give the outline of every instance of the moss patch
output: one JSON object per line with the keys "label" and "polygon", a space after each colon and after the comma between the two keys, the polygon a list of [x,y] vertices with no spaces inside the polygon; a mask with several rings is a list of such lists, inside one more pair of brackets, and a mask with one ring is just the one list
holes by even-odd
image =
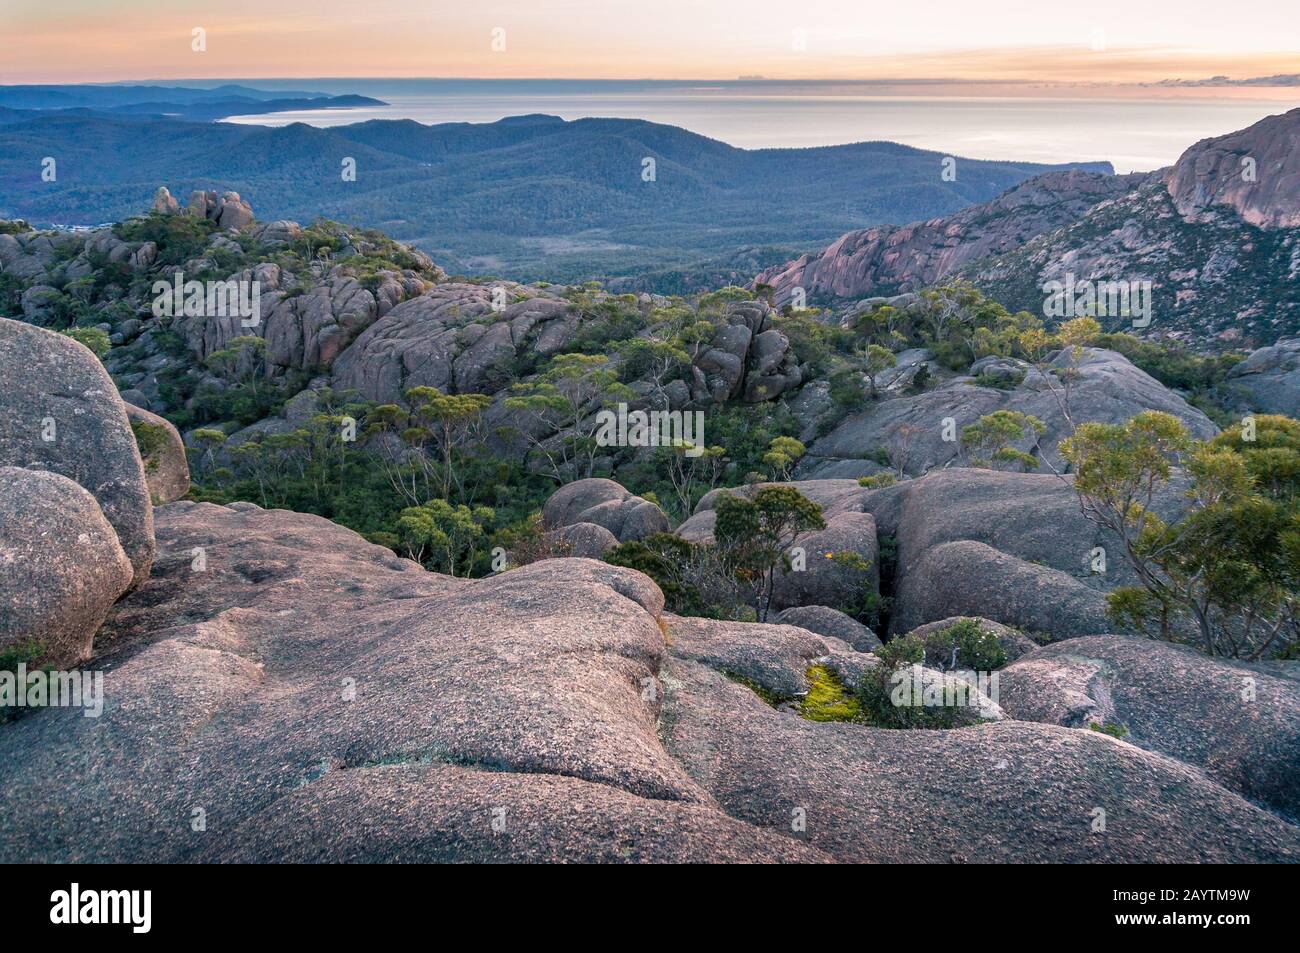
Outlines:
{"label": "moss patch", "polygon": [[861,721],[862,716],[861,704],[858,699],[849,693],[837,675],[825,665],[813,665],[808,668],[806,673],[810,688],[800,707],[800,716],[811,721],[826,722],[836,721],[843,722]]}

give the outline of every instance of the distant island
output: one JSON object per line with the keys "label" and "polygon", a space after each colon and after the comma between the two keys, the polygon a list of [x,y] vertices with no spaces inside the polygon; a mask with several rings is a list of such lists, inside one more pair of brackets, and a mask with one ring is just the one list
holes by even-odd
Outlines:
{"label": "distant island", "polygon": [[0,86],[0,121],[13,122],[51,113],[167,118],[198,122],[211,122],[237,115],[248,115],[310,109],[326,109],[388,105],[384,101],[360,95],[335,95],[304,91],[268,91],[234,84],[209,88],[132,85],[87,86],[77,85],[34,85]]}

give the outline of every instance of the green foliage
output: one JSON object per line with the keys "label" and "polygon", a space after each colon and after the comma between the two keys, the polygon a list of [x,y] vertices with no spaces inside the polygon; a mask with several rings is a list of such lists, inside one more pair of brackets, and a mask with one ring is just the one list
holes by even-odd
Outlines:
{"label": "green foliage", "polygon": [[940,672],[991,672],[1005,664],[1006,656],[994,633],[982,630],[975,619],[963,619],[949,627],[923,636],[914,633],[894,639],[875,651],[880,664],[864,673],[859,682],[858,695],[864,717],[870,724],[884,728],[953,728],[969,722],[969,714],[960,707],[945,705],[894,705],[895,674],[910,666],[922,666]]}
{"label": "green foliage", "polygon": [[567,353],[556,356],[542,373],[511,388],[512,396],[505,401],[506,408],[528,412],[548,431],[559,435],[559,440],[543,440],[528,432],[521,435],[532,444],[533,451],[546,458],[551,473],[558,482],[592,475],[596,455],[599,450],[598,435],[601,425],[596,412],[632,398],[636,395],[620,381],[617,371],[604,354]]}
{"label": "green foliage", "polygon": [[487,529],[496,518],[492,508],[455,505],[441,499],[433,499],[420,506],[404,509],[397,520],[399,534],[409,556],[432,569],[452,575],[468,575],[476,554],[476,548],[484,539]]}
{"label": "green foliage", "polygon": [[769,613],[775,572],[778,566],[789,567],[788,549],[802,532],[826,527],[820,506],[790,486],[765,486],[758,489],[751,499],[729,493],[722,495],[716,506],[715,540],[725,560],[739,577],[750,583],[754,592],[754,605],[759,621],[765,621]]}
{"label": "green foliage", "polygon": [[[1111,615],[1120,623],[1164,640],[1192,642],[1208,654],[1252,659],[1289,654],[1300,639],[1300,508],[1296,494],[1300,472],[1300,423],[1281,416],[1246,418],[1239,430],[1225,432],[1208,443],[1194,442],[1178,418],[1148,411],[1121,425],[1085,423],[1060,448],[1076,470],[1075,488],[1087,517],[1118,536],[1141,585],[1114,590],[1107,599]],[[1183,464],[1190,479],[1187,510],[1174,524],[1167,524],[1152,509],[1156,491],[1168,484],[1175,464]]]}
{"label": "green foliage", "polygon": [[187,261],[201,256],[212,234],[218,227],[216,223],[200,217],[186,214],[167,214],[151,212],[146,215],[127,219],[113,227],[114,234],[123,241],[134,242],[154,242],[158,249],[158,264],[163,265],[180,265]]}
{"label": "green foliage", "polygon": [[1128,732],[1127,728],[1120,724],[1108,722],[1103,725],[1096,722],[1089,722],[1089,728],[1093,731],[1105,734],[1117,739],[1122,739],[1127,736]]}
{"label": "green foliage", "polygon": [[773,481],[786,481],[790,479],[792,469],[806,451],[805,445],[793,437],[783,436],[773,439],[767,452],[763,457],[763,463],[770,469]]}
{"label": "green foliage", "polygon": [[755,294],[745,289],[731,284],[715,291],[700,296],[697,307],[701,311],[720,309],[728,303],[753,300]]}
{"label": "green foliage", "polygon": [[[41,659],[45,656],[47,648],[44,643],[34,639],[29,639],[0,647],[0,672],[11,672],[16,678],[19,664],[23,664],[28,672],[37,670]],[[22,708],[0,705],[0,724],[18,717],[26,710]]]}
{"label": "green foliage", "polygon": [[88,327],[76,327],[62,333],[85,346],[94,353],[96,357],[101,359],[107,354],[111,347],[109,335],[100,328]]}
{"label": "green foliage", "polygon": [[604,557],[610,564],[638,570],[653,579],[664,594],[666,608],[675,613],[685,615],[700,615],[705,607],[704,596],[687,581],[687,569],[693,558],[695,547],[690,542],[670,533],[655,533],[641,540],[622,543],[610,550]]}
{"label": "green foliage", "polygon": [[142,420],[132,419],[130,423],[139,452],[146,469],[151,472],[157,470],[161,454],[170,442],[170,435],[166,427]]}
{"label": "green foliage", "polygon": [[894,485],[897,481],[895,474],[891,472],[886,472],[862,477],[858,479],[859,486],[869,489],[878,489]]}
{"label": "green foliage", "polygon": [[1000,410],[980,417],[975,423],[965,426],[961,433],[963,446],[971,453],[971,465],[977,467],[992,468],[990,461],[1022,466],[1025,471],[1038,468],[1040,460],[1032,454],[1021,451],[1011,446],[1012,442],[1040,436],[1046,431],[1046,427],[1037,417],[1016,411]]}
{"label": "green foliage", "polygon": [[1144,340],[1125,333],[1100,334],[1096,339],[1096,346],[1115,351],[1123,355],[1135,365],[1168,387],[1197,394],[1212,392],[1226,381],[1228,372],[1245,357],[1241,353],[1198,354],[1190,351],[1176,342]]}

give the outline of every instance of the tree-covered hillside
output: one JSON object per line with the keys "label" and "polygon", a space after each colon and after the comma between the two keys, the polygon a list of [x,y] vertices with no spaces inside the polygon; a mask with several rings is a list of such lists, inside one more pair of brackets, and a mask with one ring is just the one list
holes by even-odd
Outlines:
{"label": "tree-covered hillside", "polygon": [[[63,225],[117,221],[142,208],[160,182],[184,199],[192,189],[233,188],[255,205],[262,217],[310,220],[319,216],[376,227],[433,254],[451,273],[491,274],[523,280],[567,280],[646,275],[640,286],[653,285],[660,271],[667,291],[684,290],[686,273],[703,260],[733,258],[740,249],[777,246],[759,260],[760,267],[863,225],[929,218],[981,202],[1050,167],[1029,163],[960,160],[955,180],[943,178],[942,155],[880,141],[811,149],[741,150],[682,129],[638,120],[586,119],[570,122],[543,115],[516,117],[489,124],[422,125],[411,121],[374,121],[325,129],[296,124],[279,128],[56,112],[0,124],[0,216]],[[56,177],[48,182],[41,174],[47,156],[56,161]],[[344,177],[346,159],[355,161],[355,178]],[[725,264],[699,277],[707,281],[725,271]]]}

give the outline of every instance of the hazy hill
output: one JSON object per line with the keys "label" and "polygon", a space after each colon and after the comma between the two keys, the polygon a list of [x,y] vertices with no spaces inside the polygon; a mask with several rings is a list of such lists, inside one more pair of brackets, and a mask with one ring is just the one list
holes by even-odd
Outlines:
{"label": "hazy hill", "polygon": [[[183,197],[196,188],[235,189],[255,204],[263,217],[310,220],[321,216],[379,227],[438,256],[453,271],[557,280],[688,270],[707,260],[731,261],[739,250],[775,245],[793,254],[857,226],[945,215],[993,196],[1051,167],[1030,163],[959,160],[957,181],[941,180],[942,155],[880,141],[821,148],[742,150],[679,128],[636,120],[589,119],[567,122],[552,116],[520,116],[489,124],[454,123],[428,126],[409,121],[376,121],[325,129],[296,124],[280,128],[192,123],[124,116],[54,112],[0,125],[0,215],[53,224],[86,224],[120,219],[146,204],[161,181]],[[58,159],[58,181],[41,181],[41,159]],[[356,181],[342,180],[342,161],[356,159]],[[642,180],[645,157],[656,160],[655,181]],[[1108,164],[1086,163],[1078,167],[1109,173]]]}

